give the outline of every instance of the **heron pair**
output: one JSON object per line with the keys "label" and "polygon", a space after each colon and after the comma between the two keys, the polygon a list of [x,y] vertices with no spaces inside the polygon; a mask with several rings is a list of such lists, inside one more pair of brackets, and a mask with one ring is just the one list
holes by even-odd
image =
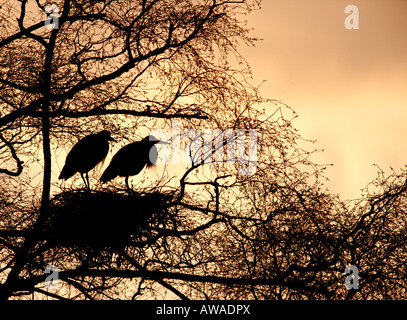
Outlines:
{"label": "heron pair", "polygon": [[[162,142],[158,141],[154,136],[150,135],[141,140],[127,145],[123,147],[115,154],[110,163],[100,178],[101,183],[105,183],[119,176],[125,178],[126,186],[130,192],[128,181],[129,176],[137,175],[145,167],[150,167],[154,165],[158,156],[158,152],[155,145]],[[78,141],[67,155],[66,161],[59,178],[66,180],[73,176],[76,172],[80,173],[87,189],[90,189],[88,173],[91,170],[99,163],[104,160],[108,153],[109,149],[109,141],[115,141],[108,131],[104,130],[96,134],[92,134],[85,137]]]}

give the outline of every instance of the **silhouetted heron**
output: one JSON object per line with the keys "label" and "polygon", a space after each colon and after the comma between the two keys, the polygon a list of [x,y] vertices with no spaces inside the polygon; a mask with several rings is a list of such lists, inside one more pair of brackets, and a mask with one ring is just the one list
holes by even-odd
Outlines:
{"label": "silhouetted heron", "polygon": [[[85,185],[88,189],[90,188],[89,181],[88,172],[104,159],[108,153],[109,149],[109,141],[115,141],[110,135],[108,131],[104,130],[96,134],[89,135],[83,138],[76,143],[68,154],[66,160],[65,164],[58,179],[62,179],[66,180],[73,176],[76,172],[80,173]],[[85,181],[84,174],[87,176]]]}
{"label": "silhouetted heron", "polygon": [[114,156],[106,169],[100,179],[103,184],[118,176],[125,177],[126,186],[130,192],[128,181],[129,176],[137,175],[145,167],[151,167],[156,163],[158,155],[157,147],[154,144],[161,143],[166,143],[157,140],[154,136],[150,135],[139,141],[129,144],[121,148]]}

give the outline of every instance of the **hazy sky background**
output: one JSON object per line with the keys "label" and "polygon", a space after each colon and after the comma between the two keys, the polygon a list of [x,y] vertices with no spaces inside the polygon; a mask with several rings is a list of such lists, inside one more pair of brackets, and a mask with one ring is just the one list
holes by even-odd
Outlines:
{"label": "hazy sky background", "polygon": [[[331,181],[326,184],[332,192],[341,194],[343,199],[359,198],[361,189],[376,177],[377,170],[372,164],[376,164],[389,173],[389,165],[397,170],[407,163],[407,0],[263,0],[262,10],[254,12],[248,17],[249,26],[255,27],[252,35],[263,39],[253,48],[241,48],[241,52],[251,65],[255,82],[267,81],[261,89],[263,96],[283,101],[300,114],[294,123],[304,138],[317,140],[316,145],[309,145],[307,149],[324,148],[324,152],[313,158],[317,163],[333,163],[333,167],[328,168],[327,175]],[[344,23],[347,16],[344,9],[347,5],[356,5],[359,10],[359,30],[346,30]]]}

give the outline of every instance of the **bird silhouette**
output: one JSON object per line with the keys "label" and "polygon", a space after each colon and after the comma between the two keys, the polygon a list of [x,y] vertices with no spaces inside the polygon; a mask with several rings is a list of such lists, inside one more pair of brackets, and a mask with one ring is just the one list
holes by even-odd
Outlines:
{"label": "bird silhouette", "polygon": [[137,175],[145,167],[151,167],[156,163],[158,155],[157,147],[154,145],[158,143],[163,143],[151,135],[150,135],[141,140],[127,145],[123,147],[115,154],[110,163],[100,178],[103,184],[119,176],[125,178],[126,187],[130,191],[131,190],[128,183],[129,176]]}
{"label": "bird silhouette", "polygon": [[[73,176],[76,172],[80,173],[87,189],[90,189],[88,172],[104,159],[108,153],[109,149],[109,141],[115,141],[110,135],[108,131],[104,130],[96,134],[89,135],[83,138],[76,143],[68,154],[66,160],[65,164],[60,174],[59,179],[63,179],[66,180]],[[87,176],[85,181],[84,174]]]}

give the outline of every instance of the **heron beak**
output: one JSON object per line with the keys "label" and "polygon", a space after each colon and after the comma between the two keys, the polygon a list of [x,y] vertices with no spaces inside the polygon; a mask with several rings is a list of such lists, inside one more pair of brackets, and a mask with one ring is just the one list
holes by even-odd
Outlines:
{"label": "heron beak", "polygon": [[169,142],[167,142],[159,140],[159,141],[156,142],[156,144],[169,144]]}
{"label": "heron beak", "polygon": [[111,137],[109,137],[108,139],[109,141],[118,142],[116,140]]}

